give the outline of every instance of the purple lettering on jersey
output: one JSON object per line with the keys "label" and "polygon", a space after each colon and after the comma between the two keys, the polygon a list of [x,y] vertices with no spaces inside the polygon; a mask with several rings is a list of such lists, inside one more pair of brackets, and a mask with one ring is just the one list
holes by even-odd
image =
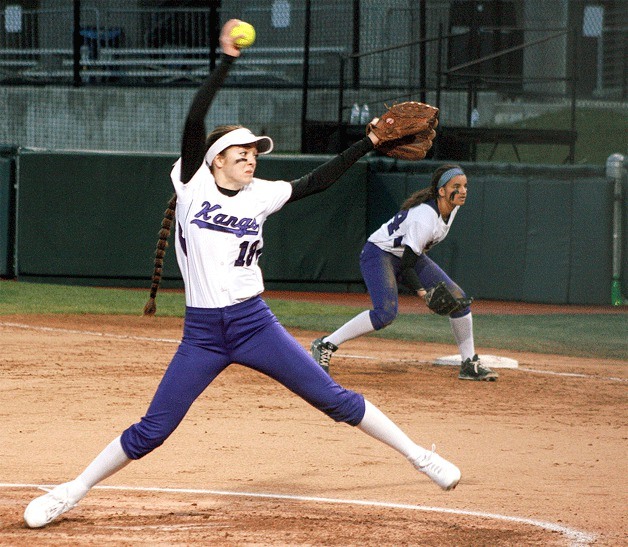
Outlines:
{"label": "purple lettering on jersey", "polygon": [[205,201],[203,204],[203,208],[199,212],[195,214],[195,218],[202,217],[206,221],[212,217],[208,214],[222,207],[220,205],[216,205],[212,206],[209,202]]}
{"label": "purple lettering on jersey", "polygon": [[387,224],[388,235],[391,235],[398,230],[401,224],[406,218],[408,214],[408,210],[402,210],[396,214],[388,225]]}
{"label": "purple lettering on jersey", "polygon": [[191,224],[194,224],[203,229],[208,229],[221,232],[234,234],[239,238],[248,235],[257,235],[259,232],[259,226],[254,219],[244,219],[239,220],[235,227],[226,226],[221,224],[205,222],[197,219],[191,221]]}
{"label": "purple lettering on jersey", "polygon": [[258,235],[260,227],[254,218],[240,218],[221,213],[217,214],[212,217],[209,213],[222,208],[221,205],[212,205],[206,201],[200,211],[194,215],[195,219],[190,222],[201,228],[228,233],[232,233],[238,237],[242,237],[246,235]]}

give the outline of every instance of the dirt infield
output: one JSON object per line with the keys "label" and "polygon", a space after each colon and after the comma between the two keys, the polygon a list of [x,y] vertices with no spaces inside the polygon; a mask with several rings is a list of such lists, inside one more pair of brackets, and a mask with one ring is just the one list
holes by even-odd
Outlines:
{"label": "dirt infield", "polygon": [[[73,478],[115,436],[143,414],[181,335],[182,319],[96,316],[0,316],[0,416],[0,462],[0,545],[439,545],[628,545],[626,475],[627,363],[477,348],[482,352],[517,358],[520,369],[503,369],[497,383],[460,382],[453,367],[431,366],[433,358],[457,352],[455,346],[399,342],[366,337],[345,344],[334,357],[332,374],[343,385],[361,392],[386,412],[420,444],[437,446],[439,452],[459,465],[464,476],[456,491],[442,492],[392,450],[349,426],[336,424],[275,383],[237,364],[229,368],[204,393],[165,446],[129,466],[91,492],[80,505],[43,530],[28,530],[22,523],[23,508],[38,492],[35,485],[53,484]],[[306,348],[318,333],[293,331]]]}

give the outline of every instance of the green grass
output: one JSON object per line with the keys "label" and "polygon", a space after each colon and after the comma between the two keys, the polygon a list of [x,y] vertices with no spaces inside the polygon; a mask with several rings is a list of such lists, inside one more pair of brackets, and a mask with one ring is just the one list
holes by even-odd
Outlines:
{"label": "green grass", "polygon": [[[475,346],[489,348],[603,358],[628,359],[628,314],[550,314],[546,315],[474,315]],[[141,315],[148,294],[148,290],[113,289],[0,281],[0,316],[11,314],[92,314]],[[284,326],[329,333],[364,309],[349,306],[327,305],[272,299],[266,301]],[[370,336],[394,339],[454,344],[448,320],[435,315],[401,314],[389,327]],[[159,316],[182,317],[186,300],[182,292],[160,292],[157,300]]]}
{"label": "green grass", "polygon": [[[145,304],[148,299],[148,290],[139,290],[100,288],[51,284],[21,283],[10,281],[0,281],[0,315],[15,314],[102,314],[125,315],[141,315]],[[184,294],[177,292],[164,292],[159,293],[157,304],[159,316],[181,316],[185,305]]]}
{"label": "green grass", "polygon": [[[587,108],[577,108],[576,113],[576,128],[578,135],[575,150],[575,164],[605,165],[607,157],[614,153],[628,154],[628,114],[609,109]],[[562,164],[570,150],[566,145],[519,145],[518,150],[522,163],[535,164]],[[571,112],[568,108],[560,111],[545,114],[510,126],[516,128],[549,129],[570,129]],[[518,161],[511,145],[500,144],[490,162],[516,163]],[[478,145],[477,161],[487,161],[493,146],[488,144]]]}

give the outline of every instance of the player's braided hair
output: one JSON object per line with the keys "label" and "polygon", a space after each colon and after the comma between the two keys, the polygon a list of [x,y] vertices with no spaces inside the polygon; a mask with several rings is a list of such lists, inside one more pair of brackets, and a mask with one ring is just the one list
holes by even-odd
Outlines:
{"label": "player's braided hair", "polygon": [[430,199],[437,199],[438,194],[437,185],[444,172],[453,168],[460,168],[460,166],[455,164],[444,164],[435,170],[432,177],[430,186],[417,191],[410,195],[403,203],[400,210],[408,210]]}
{"label": "player's braided hair", "polygon": [[[161,281],[163,266],[163,262],[173,221],[175,217],[175,213],[177,196],[173,194],[169,201],[162,220],[160,231],[155,253],[154,267],[150,292],[149,299],[144,308],[143,315],[154,315],[156,312],[156,295]],[[213,143],[226,134],[241,127],[240,125],[222,125],[217,127],[206,137],[205,148],[205,154]]]}
{"label": "player's braided hair", "polygon": [[167,240],[170,234],[171,229],[171,225],[175,215],[176,201],[176,194],[173,194],[164,213],[159,233],[159,237],[155,253],[154,267],[149,299],[144,308],[144,315],[154,315],[156,311],[156,304],[155,300],[161,279],[163,265],[163,261],[168,244]]}

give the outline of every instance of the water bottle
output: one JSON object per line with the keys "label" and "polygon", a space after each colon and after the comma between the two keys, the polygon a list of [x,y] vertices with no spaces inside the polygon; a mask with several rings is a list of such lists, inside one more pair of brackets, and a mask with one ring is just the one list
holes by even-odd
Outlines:
{"label": "water bottle", "polygon": [[80,48],[80,57],[81,63],[83,63],[87,62],[90,58],[90,50],[89,46],[85,45],[81,45]]}
{"label": "water bottle", "polygon": [[477,108],[472,109],[470,124],[471,127],[475,127],[477,126],[479,122],[480,116],[479,112]]}
{"label": "water bottle", "polygon": [[349,122],[351,125],[355,125],[359,123],[360,121],[360,108],[358,104],[354,103],[351,109],[350,118]]}
{"label": "water bottle", "polygon": [[360,123],[362,124],[366,124],[370,122],[371,120],[370,112],[368,104],[364,104],[361,109],[360,112]]}
{"label": "water bottle", "polygon": [[87,64],[90,60],[90,48],[86,45],[82,45],[80,48],[81,77],[83,83],[90,83],[90,78],[87,73],[88,69]]}

